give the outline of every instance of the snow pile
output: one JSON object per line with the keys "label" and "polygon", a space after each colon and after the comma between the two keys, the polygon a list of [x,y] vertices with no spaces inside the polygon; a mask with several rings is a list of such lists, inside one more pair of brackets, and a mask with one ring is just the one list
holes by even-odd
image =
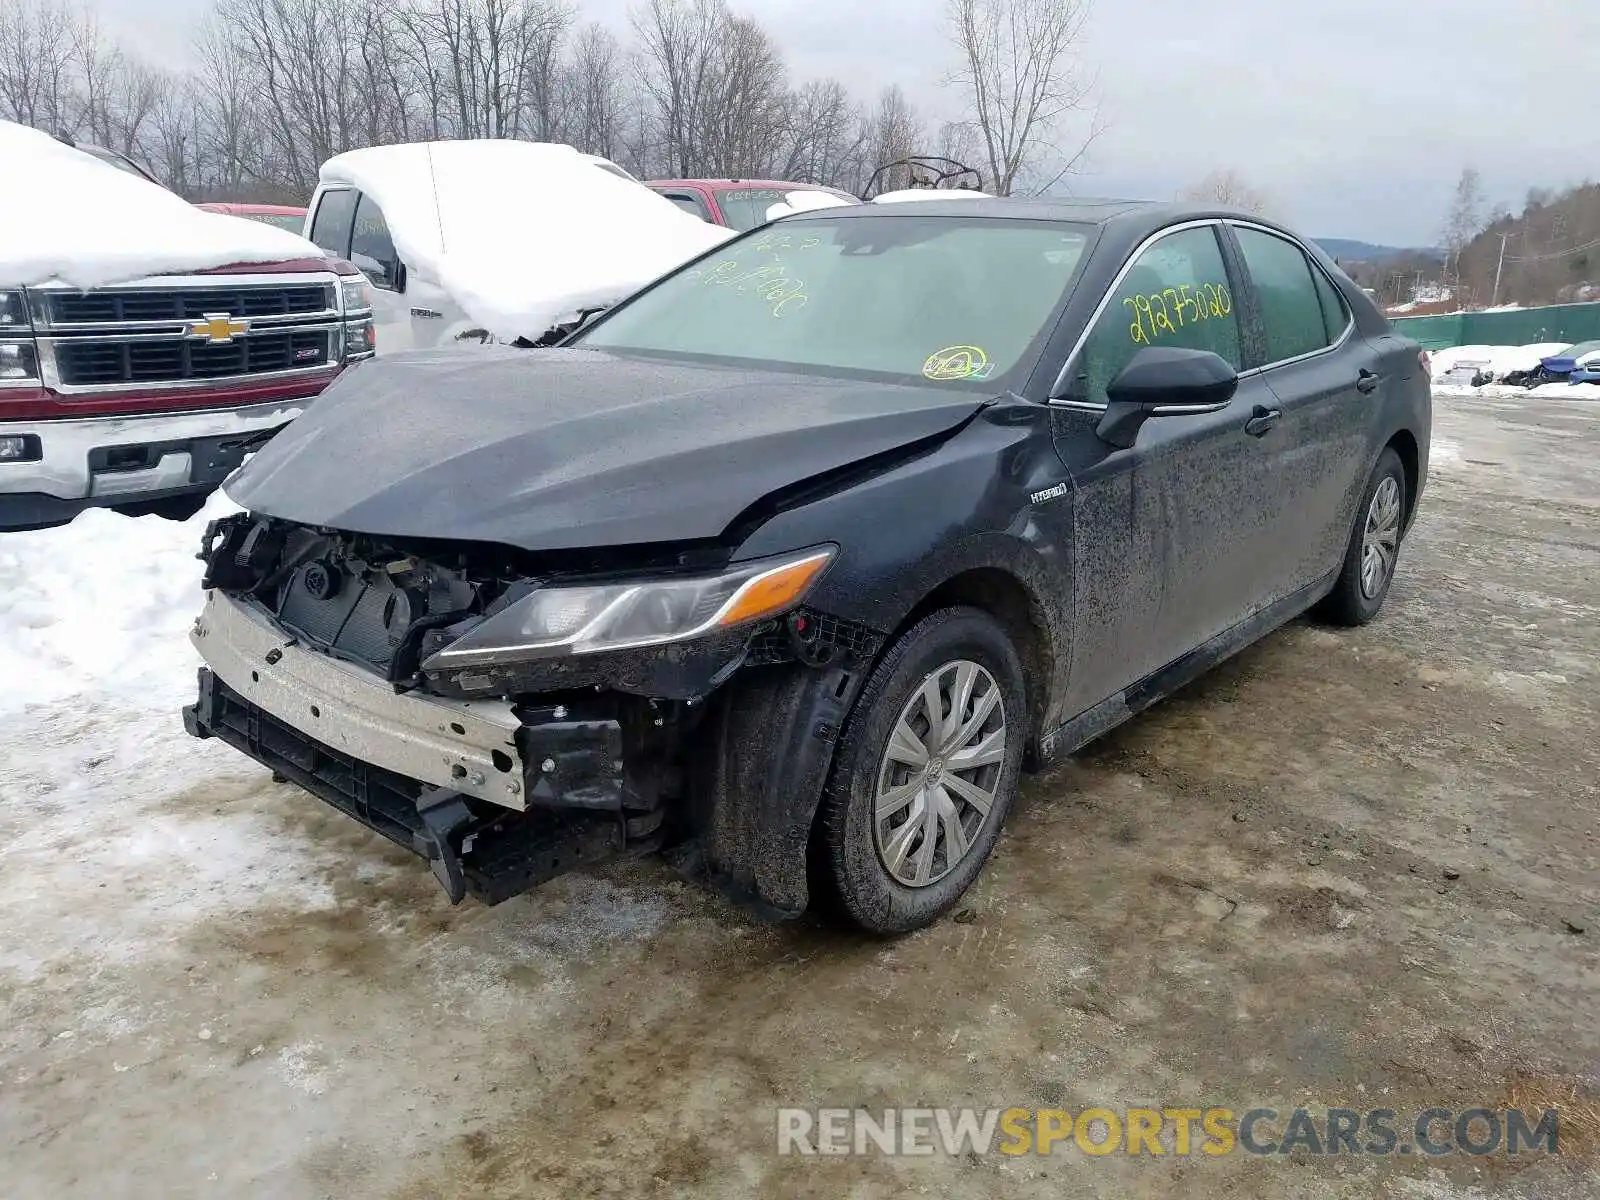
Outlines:
{"label": "snow pile", "polygon": [[332,158],[320,169],[323,182],[350,184],[373,197],[382,210],[399,255],[410,271],[442,288],[475,321],[500,339],[535,338],[585,309],[610,306],[666,272],[733,236],[731,231],[706,223],[640,184],[615,176],[568,145],[500,140],[479,140],[405,144],[355,150]]}
{"label": "snow pile", "polygon": [[0,721],[9,725],[23,710],[81,696],[96,704],[127,704],[170,726],[181,704],[193,702],[194,670],[199,664],[186,635],[202,604],[201,564],[196,557],[207,521],[240,509],[218,490],[198,515],[181,524],[154,516],[131,518],[109,510],[91,508],[63,527],[0,536],[0,679],[26,681],[26,687],[0,688]]}
{"label": "snow pile", "polygon": [[255,221],[200,210],[164,188],[98,160],[43,133],[11,122],[0,121],[0,161],[5,164],[7,185],[0,188],[0,286],[30,286],[56,280],[84,289],[165,273],[221,267],[237,263],[258,263],[321,257],[321,251],[299,235]]}
{"label": "snow pile", "polygon": [[835,207],[849,206],[856,202],[826,192],[811,190],[795,190],[786,193],[784,199],[769,206],[765,217],[769,222],[796,213]]}
{"label": "snow pile", "polygon": [[989,194],[971,189],[955,189],[912,188],[886,192],[874,197],[872,203],[889,204],[909,202],[970,199],[971,200],[994,199]]}
{"label": "snow pile", "polygon": [[1433,352],[1431,356],[1435,378],[1460,367],[1474,367],[1489,371],[1497,380],[1514,371],[1533,371],[1543,358],[1559,353],[1572,343],[1542,343],[1523,346],[1500,346],[1478,345],[1457,347]]}
{"label": "snow pile", "polygon": [[[1543,358],[1559,354],[1573,343],[1562,342],[1512,346],[1477,345],[1457,347],[1432,352],[1431,359],[1435,393],[1441,395],[1478,395],[1526,397],[1545,399],[1600,400],[1600,384],[1551,382],[1533,388],[1499,383],[1511,372],[1532,372]],[[1580,364],[1600,364],[1600,352],[1580,357]],[[1482,386],[1473,386],[1473,379],[1487,373],[1493,381]]]}

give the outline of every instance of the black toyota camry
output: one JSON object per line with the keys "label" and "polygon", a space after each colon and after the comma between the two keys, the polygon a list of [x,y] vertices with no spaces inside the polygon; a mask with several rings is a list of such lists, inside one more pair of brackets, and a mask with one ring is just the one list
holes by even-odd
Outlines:
{"label": "black toyota camry", "polygon": [[592,320],[555,349],[500,347],[393,355],[349,373],[253,459],[226,489],[246,511],[214,523],[205,538],[206,600],[192,637],[206,663],[187,728],[224,741],[427,859],[452,896],[496,902],[578,865],[652,849],[757,913],[788,917],[821,902],[873,932],[903,932],[934,921],[970,887],[1001,831],[1022,773],[1071,752],[1305,609],[1344,626],[1370,621],[1383,603],[1426,478],[1431,406],[1426,360],[1314,245],[1269,222],[1225,211],[1127,203],[1057,203],[969,199],[800,213],[728,242]]}

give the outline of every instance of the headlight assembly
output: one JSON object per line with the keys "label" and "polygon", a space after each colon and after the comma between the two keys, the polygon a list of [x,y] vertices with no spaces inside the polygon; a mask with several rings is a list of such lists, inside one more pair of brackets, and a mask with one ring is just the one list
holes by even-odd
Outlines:
{"label": "headlight assembly", "polygon": [[431,656],[423,667],[433,670],[646,647],[685,640],[781,613],[798,605],[835,554],[835,547],[829,546],[733,566],[716,575],[540,589],[515,602]]}
{"label": "headlight assembly", "polygon": [[340,279],[342,310],[347,313],[366,312],[372,308],[371,286],[363,276],[347,276]]}

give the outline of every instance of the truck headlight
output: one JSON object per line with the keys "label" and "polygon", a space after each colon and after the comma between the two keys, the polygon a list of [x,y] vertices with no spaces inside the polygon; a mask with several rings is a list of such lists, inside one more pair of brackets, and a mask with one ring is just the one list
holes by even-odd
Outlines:
{"label": "truck headlight", "polygon": [[31,330],[31,324],[26,297],[21,291],[13,291],[0,290],[0,337]]}
{"label": "truck headlight", "polygon": [[370,283],[362,276],[349,276],[340,278],[342,310],[347,313],[366,312],[372,308],[372,297]]}
{"label": "truck headlight", "polygon": [[432,670],[645,647],[689,639],[781,613],[798,605],[835,554],[835,547],[825,546],[786,556],[737,565],[713,576],[538,589],[484,621],[428,659],[422,666]]}
{"label": "truck headlight", "polygon": [[37,382],[39,378],[36,350],[33,341],[0,341],[0,382]]}

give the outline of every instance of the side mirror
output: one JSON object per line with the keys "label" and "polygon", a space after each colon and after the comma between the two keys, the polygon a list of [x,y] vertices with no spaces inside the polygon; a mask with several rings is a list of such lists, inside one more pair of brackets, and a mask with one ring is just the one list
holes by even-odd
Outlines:
{"label": "side mirror", "polygon": [[1095,431],[1104,442],[1119,448],[1131,448],[1143,423],[1151,417],[1218,408],[1230,402],[1238,386],[1238,373],[1216,353],[1185,348],[1152,346],[1139,350],[1107,387],[1108,406]]}

